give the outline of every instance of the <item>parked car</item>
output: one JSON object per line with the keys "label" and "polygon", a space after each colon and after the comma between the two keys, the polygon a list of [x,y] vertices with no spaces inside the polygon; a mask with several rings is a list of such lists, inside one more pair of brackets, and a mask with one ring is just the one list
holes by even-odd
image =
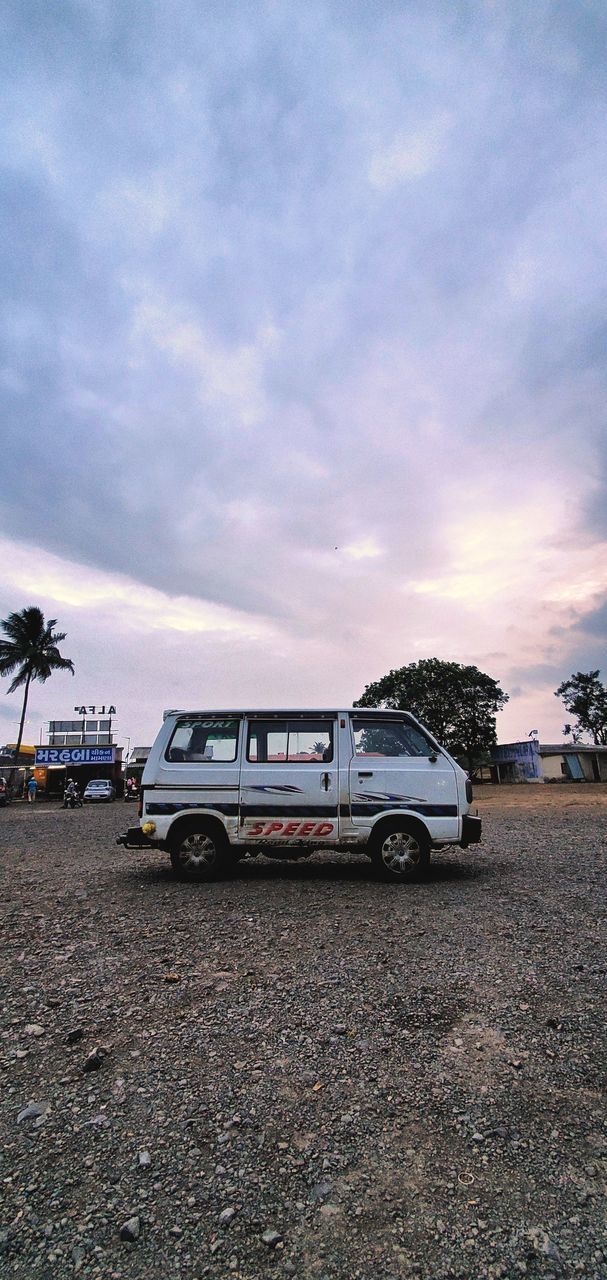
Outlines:
{"label": "parked car", "polygon": [[105,801],[107,802],[115,800],[115,789],[112,783],[107,779],[91,780],[86,786],[83,797],[84,801]]}

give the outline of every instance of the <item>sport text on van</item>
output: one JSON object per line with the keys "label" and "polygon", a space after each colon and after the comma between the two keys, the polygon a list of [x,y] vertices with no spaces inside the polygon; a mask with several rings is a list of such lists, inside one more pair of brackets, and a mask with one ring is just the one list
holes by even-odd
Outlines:
{"label": "sport text on van", "polygon": [[468,776],[415,717],[406,712],[351,708],[346,710],[172,711],[166,713],[142,775],[139,824],[116,839],[127,847],[153,846],[169,852],[174,870],[186,878],[209,879],[225,873],[243,856],[306,857],[319,848],[355,849],[368,855],[383,878],[403,882],[419,878],[428,867],[431,849],[455,844],[465,848],[481,839],[481,819],[468,814],[473,793]]}

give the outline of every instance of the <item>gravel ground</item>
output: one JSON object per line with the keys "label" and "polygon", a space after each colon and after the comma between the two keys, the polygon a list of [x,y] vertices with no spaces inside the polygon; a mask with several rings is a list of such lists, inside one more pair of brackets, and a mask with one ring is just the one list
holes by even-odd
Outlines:
{"label": "gravel ground", "polygon": [[427,883],[404,888],[375,882],[368,860],[317,855],[310,863],[246,863],[230,881],[198,886],[175,881],[164,856],[118,848],[114,835],[134,819],[134,807],[122,803],[70,812],[43,802],[0,810],[3,876],[1,1094],[3,1156],[0,1249],[7,1278],[91,1277],[316,1277],[320,1280],[390,1280],[397,1277],[607,1277],[604,1200],[607,1135],[604,1097],[606,952],[603,946],[607,786],[571,786],[478,789],[486,836],[482,846],[437,856]]}

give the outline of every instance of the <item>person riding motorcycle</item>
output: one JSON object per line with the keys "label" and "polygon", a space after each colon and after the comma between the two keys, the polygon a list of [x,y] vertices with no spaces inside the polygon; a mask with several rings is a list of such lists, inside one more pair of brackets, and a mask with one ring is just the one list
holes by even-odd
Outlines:
{"label": "person riding motorcycle", "polygon": [[65,788],[64,793],[63,807],[65,808],[79,806],[82,804],[79,789],[77,784],[73,779],[69,779]]}

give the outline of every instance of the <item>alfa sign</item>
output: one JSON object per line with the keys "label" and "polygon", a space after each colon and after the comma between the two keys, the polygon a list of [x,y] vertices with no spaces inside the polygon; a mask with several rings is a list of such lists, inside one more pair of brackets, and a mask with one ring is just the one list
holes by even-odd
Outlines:
{"label": "alfa sign", "polygon": [[114,764],[116,750],[112,747],[36,747],[35,763],[37,766],[44,765]]}
{"label": "alfa sign", "polygon": [[107,710],[105,704],[101,706],[90,705],[88,706],[83,705],[75,706],[73,710],[81,716],[94,715],[102,716],[107,715],[109,716],[116,715],[116,707],[113,705],[108,705]]}

